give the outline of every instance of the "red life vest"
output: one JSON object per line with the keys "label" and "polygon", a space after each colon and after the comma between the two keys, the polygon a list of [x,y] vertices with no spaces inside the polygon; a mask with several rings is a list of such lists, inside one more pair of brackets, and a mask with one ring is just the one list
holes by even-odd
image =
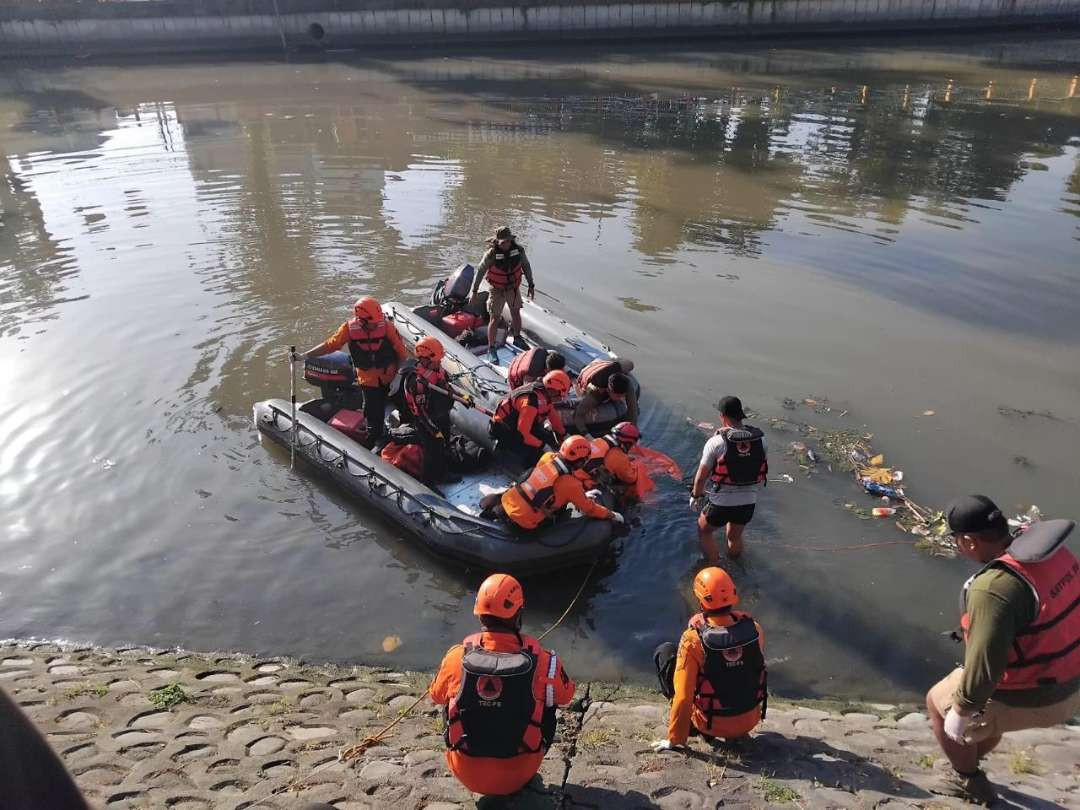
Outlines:
{"label": "red life vest", "polygon": [[538,463],[523,482],[516,484],[514,488],[528,506],[535,511],[547,516],[553,514],[555,503],[555,484],[562,475],[572,475],[571,469],[561,457],[555,455],[551,460]]}
{"label": "red life vest", "polygon": [[431,368],[417,363],[410,378],[406,380],[403,386],[405,401],[409,410],[415,417],[430,419],[446,415],[452,403],[445,394],[431,390],[431,385],[444,390],[449,390],[448,378],[441,366]]}
{"label": "red life vest", "polygon": [[1038,610],[1033,623],[1016,633],[1006,668],[996,689],[1029,689],[1048,684],[1067,682],[1080,676],[1080,561],[1065,545],[1061,545],[1039,560],[1018,560],[1008,551],[992,561],[966,582],[963,589],[961,626],[966,641],[970,623],[967,607],[967,593],[974,579],[990,568],[1004,568],[1019,577],[1032,591]]}
{"label": "red life vest", "polygon": [[348,323],[349,341],[348,345],[354,366],[358,369],[386,368],[396,363],[397,357],[389,338],[390,327],[384,319],[370,325],[354,317]]}
{"label": "red life vest", "polygon": [[697,632],[704,650],[705,661],[697,677],[693,702],[710,724],[714,717],[729,717],[742,714],[761,704],[761,719],[765,717],[767,701],[767,669],[759,642],[759,635],[755,622],[749,614],[734,611],[730,614],[736,621],[727,628],[709,624],[701,612],[691,618],[688,626]]}
{"label": "red life vest", "polygon": [[714,490],[724,487],[743,487],[767,482],[768,464],[763,442],[763,432],[757,428],[750,425],[745,425],[741,428],[727,427],[719,429],[717,433],[725,438],[725,451],[717,457],[710,479]]}
{"label": "red life vest", "polygon": [[520,754],[547,751],[554,737],[556,720],[553,689],[545,684],[554,680],[558,670],[558,657],[550,653],[546,672],[539,671],[538,664],[542,651],[538,641],[529,637],[521,637],[522,647],[519,652],[495,652],[481,647],[482,633],[465,637],[461,686],[456,696],[451,699],[447,708],[445,740],[448,748],[475,757],[511,758]]}
{"label": "red life vest", "polygon": [[492,417],[493,421],[503,423],[516,430],[518,409],[517,400],[523,396],[528,397],[528,403],[538,411],[538,419],[542,421],[551,412],[552,405],[542,381],[537,381],[513,390],[499,402]]}
{"label": "red life vest", "polygon": [[508,381],[512,390],[525,384],[524,377],[528,376],[535,380],[542,377],[546,368],[548,350],[544,348],[534,347],[517,356],[508,367]]}
{"label": "red life vest", "polygon": [[523,272],[522,260],[523,250],[514,242],[508,251],[502,252],[496,247],[491,248],[493,255],[492,263],[487,271],[486,278],[489,284],[494,288],[517,288],[520,284]]}
{"label": "red life vest", "polygon": [[575,385],[578,394],[584,396],[589,385],[592,385],[605,392],[611,374],[623,371],[617,360],[599,358],[588,363],[582,370],[578,376]]}

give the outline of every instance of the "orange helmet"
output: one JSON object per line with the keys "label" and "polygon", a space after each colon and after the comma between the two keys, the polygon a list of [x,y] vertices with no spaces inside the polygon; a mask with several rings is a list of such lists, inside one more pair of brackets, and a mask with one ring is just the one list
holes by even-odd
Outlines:
{"label": "orange helmet", "polygon": [[694,591],[703,609],[712,610],[735,605],[738,601],[735,583],[724,569],[717,567],[707,567],[697,574],[694,581]]}
{"label": "orange helmet", "polygon": [[635,424],[626,420],[615,425],[611,432],[613,437],[619,442],[624,444],[631,445],[635,444],[641,437],[640,431]]}
{"label": "orange helmet", "polygon": [[445,349],[439,340],[433,336],[429,335],[420,339],[415,346],[415,353],[418,358],[427,359],[437,364],[441,361],[445,353]]}
{"label": "orange helmet", "polygon": [[590,457],[592,448],[590,441],[582,435],[574,435],[566,438],[559,447],[559,455],[565,460],[569,462],[577,462],[585,460]]}
{"label": "orange helmet", "polygon": [[380,303],[373,297],[367,296],[356,301],[354,305],[354,314],[359,320],[373,323],[381,320],[384,318]]}
{"label": "orange helmet", "polygon": [[571,381],[569,375],[564,371],[560,369],[547,372],[542,379],[543,384],[545,388],[557,395],[558,398],[565,397],[571,388]]}
{"label": "orange helmet", "polygon": [[479,588],[473,612],[476,616],[489,615],[504,619],[510,619],[517,615],[524,605],[523,591],[519,582],[514,577],[507,574],[496,573],[486,578]]}

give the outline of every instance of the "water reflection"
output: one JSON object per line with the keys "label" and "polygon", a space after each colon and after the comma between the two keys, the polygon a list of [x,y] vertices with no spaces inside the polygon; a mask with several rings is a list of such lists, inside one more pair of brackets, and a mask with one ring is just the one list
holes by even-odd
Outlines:
{"label": "water reflection", "polygon": [[[934,493],[970,486],[1035,498],[1051,513],[1069,508],[1078,392],[1067,366],[1080,332],[1076,245],[1080,232],[1080,105],[1068,96],[1073,41],[864,50],[622,51],[405,60],[25,69],[0,77],[0,338],[19,341],[1,404],[0,505],[7,519],[0,633],[246,648],[343,660],[370,660],[390,632],[406,640],[393,662],[428,667],[434,647],[469,627],[468,598],[479,577],[433,563],[397,533],[331,488],[288,472],[280,453],[260,446],[249,425],[250,403],[286,390],[285,345],[313,343],[343,319],[347,303],[362,293],[419,301],[448,267],[478,258],[484,234],[507,221],[530,247],[541,287],[567,316],[633,350],[654,397],[643,426],[649,439],[691,468],[701,443],[683,417],[704,418],[718,391],[741,390],[767,417],[783,398],[831,386],[861,420],[877,422],[905,466]],[[783,692],[911,695],[952,652],[933,641],[946,605],[911,599],[901,569],[936,595],[952,588],[962,569],[900,549],[859,558],[779,552],[781,545],[852,544],[890,528],[857,524],[833,503],[851,497],[849,481],[825,477],[769,494],[739,578],[749,606],[763,615],[777,657],[798,662],[775,675]],[[697,552],[681,486],[665,481],[662,502],[560,632],[560,649],[577,650],[582,676],[643,674],[649,647],[683,623]],[[579,583],[567,577],[530,584],[530,623],[538,629],[560,614]],[[1061,413],[1051,432],[998,422],[999,380],[1009,380],[1009,405]],[[850,628],[822,659],[816,622]],[[1022,471],[1009,463],[1015,440],[1039,463]],[[907,418],[931,405],[941,421],[913,427]],[[40,357],[71,357],[78,368],[42,366]]]}

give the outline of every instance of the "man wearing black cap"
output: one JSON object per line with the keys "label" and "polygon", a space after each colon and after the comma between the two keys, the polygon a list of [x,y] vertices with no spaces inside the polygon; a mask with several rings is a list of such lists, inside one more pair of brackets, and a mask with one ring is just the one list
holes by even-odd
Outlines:
{"label": "man wearing black cap", "polygon": [[699,540],[708,565],[719,565],[719,553],[714,536],[715,528],[726,527],[727,555],[734,559],[742,553],[744,529],[754,515],[758,490],[767,480],[767,462],[765,441],[762,431],[751,425],[744,425],[745,414],[740,399],[735,396],[725,396],[718,403],[721,426],[705,445],[700,464],[691,489],[690,508],[695,511],[701,508],[702,499],[707,494],[707,506],[699,513],[698,524]]}
{"label": "man wearing black cap", "polygon": [[988,806],[997,799],[996,791],[979,766],[979,760],[996,747],[1005,732],[1058,725],[1071,719],[1080,709],[1080,561],[1063,542],[1075,524],[1062,520],[1038,521],[1014,539],[1000,509],[987,496],[973,495],[957,499],[947,508],[947,517],[959,554],[985,566],[965,583],[962,593],[961,629],[966,645],[964,663],[930,689],[926,701],[933,732],[954,770],[941,792]]}

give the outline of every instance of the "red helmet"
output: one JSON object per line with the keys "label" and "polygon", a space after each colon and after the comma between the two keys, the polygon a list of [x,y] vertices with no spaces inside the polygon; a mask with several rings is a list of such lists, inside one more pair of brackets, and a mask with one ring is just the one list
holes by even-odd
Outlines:
{"label": "red helmet", "polygon": [[354,310],[355,317],[362,321],[373,323],[378,322],[384,318],[381,306],[375,298],[368,296],[355,301]]}
{"label": "red helmet", "polygon": [[739,601],[734,582],[726,571],[716,566],[705,568],[696,575],[694,582],[694,592],[697,597],[702,608],[706,610],[713,610],[734,605]]}
{"label": "red helmet", "polygon": [[566,438],[559,447],[559,455],[565,460],[569,462],[578,462],[583,461],[589,458],[591,454],[592,448],[590,441],[582,435],[574,435]]}
{"label": "red helmet", "polygon": [[569,375],[564,371],[560,369],[547,372],[542,379],[543,384],[546,389],[556,395],[557,398],[565,397],[570,390],[571,386],[571,381]]}
{"label": "red helmet", "polygon": [[524,605],[524,596],[520,583],[514,577],[507,574],[496,573],[486,578],[478,590],[473,612],[476,616],[489,615],[504,619],[510,619],[517,615]]}
{"label": "red helmet", "polygon": [[615,425],[611,432],[612,436],[619,442],[623,444],[632,445],[636,443],[641,437],[640,431],[635,424],[626,420]]}
{"label": "red helmet", "polygon": [[445,354],[445,349],[439,340],[433,336],[429,335],[420,339],[415,346],[415,353],[417,358],[430,360],[434,364],[438,364],[442,359]]}

